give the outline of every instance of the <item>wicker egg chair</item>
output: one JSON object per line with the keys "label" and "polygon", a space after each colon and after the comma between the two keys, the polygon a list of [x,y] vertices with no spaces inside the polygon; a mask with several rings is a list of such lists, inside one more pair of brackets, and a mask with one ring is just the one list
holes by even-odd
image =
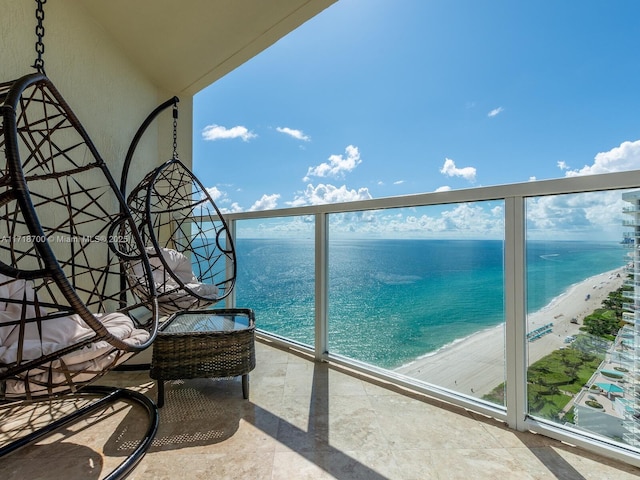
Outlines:
{"label": "wicker egg chair", "polygon": [[[150,265],[143,242],[121,192],[84,128],[50,80],[41,72],[0,84],[0,369],[0,401],[6,403],[27,402],[73,395],[87,395],[99,397],[88,413],[104,407],[104,403],[122,399],[141,404],[149,413],[149,430],[138,448],[108,478],[117,478],[128,473],[138,462],[150,444],[157,428],[157,408],[146,396],[123,389],[93,388],[91,384],[121,363],[152,344],[158,328],[158,314]],[[72,415],[0,448],[0,457],[34,441],[76,418]],[[127,275],[133,262],[137,265],[139,275]]]}
{"label": "wicker egg chair", "polygon": [[[186,165],[179,160],[176,149],[177,108],[178,98],[174,97],[153,111],[142,125],[134,138],[125,161],[121,183],[121,189],[124,194],[129,169],[137,143],[147,127],[158,114],[169,106],[173,106],[173,127],[174,148],[173,157],[147,174],[127,197],[127,203],[145,244],[151,265],[160,313],[166,315],[180,311],[205,309],[229,296],[235,286],[236,274],[236,255],[229,229],[221,213],[205,187]],[[138,271],[138,266],[133,264],[134,274]]]}

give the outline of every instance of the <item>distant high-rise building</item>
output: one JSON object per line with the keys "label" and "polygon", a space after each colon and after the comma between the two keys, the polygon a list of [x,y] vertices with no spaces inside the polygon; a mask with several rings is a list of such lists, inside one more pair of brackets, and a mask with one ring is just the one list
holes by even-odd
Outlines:
{"label": "distant high-rise building", "polygon": [[622,399],[625,433],[622,438],[624,442],[636,447],[640,446],[640,190],[622,194],[622,199],[632,204],[622,210],[631,218],[623,222],[625,226],[632,228],[630,232],[625,233],[623,241],[630,248],[629,279],[626,284],[632,287],[625,295],[631,301],[623,304],[625,311],[622,318],[629,324],[622,328],[618,336],[618,340],[622,346],[619,361],[629,369],[626,379],[624,400]]}

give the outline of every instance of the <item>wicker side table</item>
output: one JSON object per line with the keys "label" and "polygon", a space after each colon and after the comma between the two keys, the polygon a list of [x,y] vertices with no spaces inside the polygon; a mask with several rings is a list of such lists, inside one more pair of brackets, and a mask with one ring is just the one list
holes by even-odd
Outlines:
{"label": "wicker side table", "polygon": [[158,408],[164,405],[164,380],[200,378],[224,378],[242,375],[243,398],[247,399],[249,395],[249,373],[255,366],[255,313],[249,309],[212,309],[210,310],[178,312],[170,317],[162,326],[154,342],[150,373],[151,378],[157,380],[158,392]]}

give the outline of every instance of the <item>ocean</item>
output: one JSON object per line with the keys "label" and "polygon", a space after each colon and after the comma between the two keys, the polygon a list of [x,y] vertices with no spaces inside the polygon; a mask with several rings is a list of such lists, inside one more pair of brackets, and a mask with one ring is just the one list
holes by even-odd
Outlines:
{"label": "ocean", "polygon": [[[504,295],[503,242],[495,240],[350,240],[331,241],[329,249],[329,351],[385,368],[395,368],[475,333],[504,322]],[[241,239],[236,240],[238,275],[236,286],[236,305],[255,310],[257,327],[311,346],[314,338],[314,244],[311,240]],[[527,243],[527,310],[531,313],[542,308],[574,284],[594,275],[625,265],[625,249],[618,243],[565,242],[535,241]]]}

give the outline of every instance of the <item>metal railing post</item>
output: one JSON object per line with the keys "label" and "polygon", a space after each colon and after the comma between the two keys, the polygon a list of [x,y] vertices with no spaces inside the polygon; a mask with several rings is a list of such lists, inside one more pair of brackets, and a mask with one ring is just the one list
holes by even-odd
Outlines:
{"label": "metal railing post", "polygon": [[315,358],[318,362],[324,360],[328,351],[328,266],[329,262],[328,255],[328,216],[324,213],[319,213],[315,215],[315,343]]}
{"label": "metal railing post", "polygon": [[[236,232],[237,220],[233,219],[227,219],[228,234],[232,241],[234,246],[236,244]],[[236,288],[233,288],[232,292],[225,299],[225,308],[235,308],[236,304]],[[228,278],[232,275],[234,266],[227,261],[225,266],[226,270],[226,278]]]}
{"label": "metal railing post", "polygon": [[525,430],[525,418],[527,413],[526,390],[527,377],[526,348],[525,253],[525,226],[524,197],[505,197],[505,283],[504,287],[505,301],[505,334],[506,406],[507,410],[506,421],[510,427],[519,430]]}

